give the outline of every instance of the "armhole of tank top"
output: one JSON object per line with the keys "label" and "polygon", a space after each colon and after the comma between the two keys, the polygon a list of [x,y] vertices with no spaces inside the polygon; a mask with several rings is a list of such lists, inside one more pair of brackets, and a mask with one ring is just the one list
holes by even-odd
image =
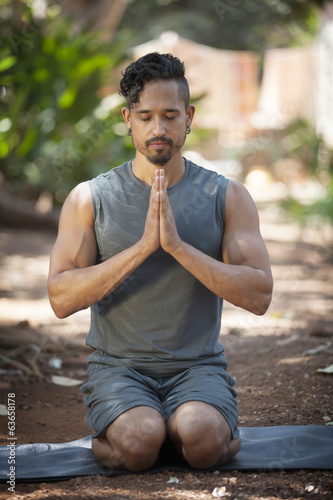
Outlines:
{"label": "armhole of tank top", "polygon": [[223,232],[224,230],[224,220],[225,208],[226,198],[227,188],[229,183],[229,179],[223,177],[223,179],[218,190],[218,195],[217,199],[218,205],[218,211],[220,222],[222,229]]}
{"label": "armhole of tank top", "polygon": [[98,209],[97,208],[97,199],[99,199],[98,192],[98,190],[96,186],[96,182],[95,179],[91,179],[93,180],[88,180],[88,184],[90,191],[92,199],[93,212],[94,216],[94,222],[96,221]]}

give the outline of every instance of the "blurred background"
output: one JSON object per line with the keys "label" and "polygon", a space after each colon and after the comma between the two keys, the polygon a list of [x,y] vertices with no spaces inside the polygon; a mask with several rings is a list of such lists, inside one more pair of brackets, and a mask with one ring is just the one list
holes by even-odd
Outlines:
{"label": "blurred background", "polygon": [[[242,425],[333,424],[332,394],[333,316],[333,2],[296,0],[0,0],[0,376],[0,395],[17,392],[20,409],[17,413],[20,442],[59,442],[77,438],[87,432],[82,420],[85,410],[78,387],[86,377],[86,359],[91,350],[84,345],[90,321],[89,309],[62,320],[56,318],[48,302],[47,283],[49,260],[56,235],[59,211],[70,190],[78,183],[103,173],[136,155],[120,112],[124,103],[118,94],[121,71],[134,59],[150,51],[170,52],[184,60],[196,114],[191,134],[186,139],[184,155],[199,164],[245,184],[258,206],[262,233],[269,252],[274,280],[273,298],[268,312],[261,318],[225,302],[223,310],[222,333],[231,372],[237,381]],[[302,490],[292,482],[298,478],[292,473],[289,498],[304,498],[304,480],[313,484],[313,479],[301,477]],[[246,487],[258,488],[258,483],[245,477]],[[0,402],[0,425],[7,410]],[[268,482],[260,486],[266,499]],[[277,483],[287,479],[277,474]],[[288,494],[283,485],[281,498]]]}
{"label": "blurred background", "polygon": [[59,207],[69,192],[77,183],[102,173],[134,156],[133,147],[120,113],[123,103],[117,92],[122,69],[133,59],[153,50],[173,53],[185,62],[192,95],[197,110],[193,131],[186,143],[186,157],[245,183],[257,201],[274,200],[290,215],[305,225],[318,224],[331,237],[333,207],[333,3],[326,1],[284,0],[214,0],[205,2],[195,0],[0,0],[0,222],[1,226],[56,227]]}

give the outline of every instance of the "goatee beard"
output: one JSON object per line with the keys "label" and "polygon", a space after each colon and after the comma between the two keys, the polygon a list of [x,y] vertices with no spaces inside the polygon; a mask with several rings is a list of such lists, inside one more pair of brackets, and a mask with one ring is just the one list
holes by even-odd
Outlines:
{"label": "goatee beard", "polygon": [[149,162],[156,166],[160,166],[160,167],[165,165],[171,160],[172,156],[172,152],[171,151],[167,153],[155,154],[154,155],[150,154],[147,154],[147,158]]}
{"label": "goatee beard", "polygon": [[[165,136],[157,137],[157,136],[145,141],[145,144],[147,152],[147,160],[156,166],[164,166],[169,162],[172,157],[173,145],[173,141]],[[164,151],[162,150],[154,152],[153,154],[149,152],[149,148],[150,144],[159,142],[164,143],[169,145],[168,151]]]}

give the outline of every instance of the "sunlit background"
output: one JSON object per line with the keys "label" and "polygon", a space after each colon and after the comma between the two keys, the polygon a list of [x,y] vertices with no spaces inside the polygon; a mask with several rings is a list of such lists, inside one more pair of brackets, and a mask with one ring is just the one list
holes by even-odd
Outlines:
{"label": "sunlit background", "polygon": [[[197,110],[192,132],[187,138],[184,154],[197,163],[244,183],[254,198],[260,213],[262,233],[269,246],[276,283],[272,304],[264,324],[282,317],[301,317],[306,303],[300,300],[300,291],[320,289],[326,296],[318,302],[313,298],[311,308],[319,308],[320,317],[328,312],[329,283],[326,270],[319,284],[314,284],[308,265],[301,260],[292,267],[282,267],[300,242],[306,242],[312,267],[319,272],[323,261],[331,263],[333,235],[333,2],[306,1],[198,0],[56,0],[0,0],[0,208],[0,311],[3,322],[27,321],[36,326],[53,320],[56,333],[63,330],[63,324],[55,319],[47,300],[46,281],[49,257],[55,235],[60,208],[70,190],[78,183],[91,178],[133,157],[135,153],[120,112],[123,102],[118,93],[121,71],[134,59],[150,51],[171,52],[185,62],[192,98]],[[223,321],[226,329],[241,325],[258,331],[259,320],[226,304]],[[74,330],[87,332],[89,315],[86,310],[73,318]],[[50,238],[44,235],[46,229],[52,229]],[[19,227],[26,233],[16,233],[12,230]],[[287,243],[282,250],[276,241]],[[27,232],[42,228],[44,232]],[[53,331],[49,322],[46,330]]]}
{"label": "sunlit background", "polygon": [[[62,204],[69,191],[79,182],[95,176],[132,157],[134,152],[119,111],[123,102],[117,94],[121,70],[133,59],[151,51],[171,52],[185,61],[189,81],[197,112],[193,131],[186,144],[186,155],[202,164],[245,182],[256,199],[278,199],[286,210],[304,223],[322,220],[327,224],[332,220],[333,120],[333,4],[321,1],[229,0],[225,1],[177,0],[0,0],[0,216],[4,224],[26,223]],[[17,199],[33,201],[38,213],[34,214],[25,204],[21,210]]]}
{"label": "sunlit background", "polygon": [[[191,134],[187,138],[183,155],[203,166],[245,183],[259,209],[262,233],[269,251],[275,283],[271,306],[265,316],[257,317],[226,302],[223,310],[222,335],[232,373],[237,379],[240,401],[251,400],[253,414],[243,410],[241,425],[308,423],[332,423],[330,384],[315,370],[326,369],[332,374],[333,180],[333,2],[297,0],[54,0],[0,0],[0,374],[5,376],[1,386],[4,390],[30,376],[29,380],[48,381],[55,374],[82,381],[86,374],[84,342],[89,328],[89,310],[82,311],[64,320],[56,319],[48,301],[46,285],[50,253],[55,239],[60,208],[71,189],[77,184],[109,170],[134,156],[135,152],[120,112],[123,102],[118,93],[121,71],[134,59],[150,51],[171,52],[184,61],[196,112]],[[53,424],[40,429],[36,422],[27,429],[26,439],[47,440]],[[38,413],[39,388],[25,381],[25,391],[37,391],[29,404]],[[67,430],[56,438],[67,440],[77,438],[76,420],[71,435]],[[62,413],[60,420],[73,425],[72,415]],[[26,427],[24,411],[20,411],[21,429]],[[52,394],[53,385],[46,385],[46,391]],[[257,386],[253,378],[262,376]]]}

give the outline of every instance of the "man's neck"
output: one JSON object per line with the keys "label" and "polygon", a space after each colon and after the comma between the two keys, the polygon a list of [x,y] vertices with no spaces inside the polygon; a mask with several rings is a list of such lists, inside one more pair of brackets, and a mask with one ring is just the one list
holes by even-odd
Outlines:
{"label": "man's neck", "polygon": [[178,182],[183,176],[185,172],[185,162],[184,158],[180,155],[171,159],[166,165],[162,166],[155,165],[151,163],[143,156],[137,154],[135,159],[132,162],[132,169],[133,173],[143,184],[151,186],[152,185],[156,169],[161,168],[164,170],[165,174],[166,186],[170,187]]}

